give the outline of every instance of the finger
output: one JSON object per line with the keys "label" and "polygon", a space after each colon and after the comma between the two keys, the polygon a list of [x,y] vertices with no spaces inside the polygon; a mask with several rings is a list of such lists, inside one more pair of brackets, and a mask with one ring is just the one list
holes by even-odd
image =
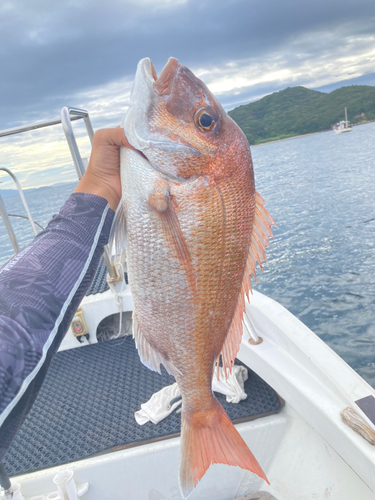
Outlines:
{"label": "finger", "polygon": [[136,149],[130,144],[125,135],[124,129],[120,127],[114,128],[102,129],[95,132],[94,141],[99,143],[104,144],[119,146],[124,146],[134,150]]}

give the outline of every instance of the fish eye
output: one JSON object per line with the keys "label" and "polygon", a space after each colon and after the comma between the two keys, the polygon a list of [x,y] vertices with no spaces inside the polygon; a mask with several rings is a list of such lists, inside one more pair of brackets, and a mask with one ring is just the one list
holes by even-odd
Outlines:
{"label": "fish eye", "polygon": [[213,120],[211,116],[206,113],[204,113],[200,116],[199,120],[199,124],[204,128],[209,128],[211,125]]}
{"label": "fish eye", "polygon": [[214,129],[217,123],[217,118],[216,114],[212,110],[205,108],[200,108],[196,113],[194,117],[195,124],[200,130],[205,132],[210,131]]}

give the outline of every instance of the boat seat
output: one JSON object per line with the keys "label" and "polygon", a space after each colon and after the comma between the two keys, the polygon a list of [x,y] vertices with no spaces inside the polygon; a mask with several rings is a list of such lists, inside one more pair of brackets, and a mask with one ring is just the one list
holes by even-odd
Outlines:
{"label": "boat seat", "polygon": [[[179,435],[181,415],[175,412],[155,426],[151,421],[140,427],[136,422],[133,414],[157,391],[175,381],[162,367],[162,375],[148,369],[141,363],[132,336],[127,336],[74,349],[59,352],[54,356],[40,391],[31,410],[4,458],[4,464],[9,476],[24,474],[86,458],[103,452],[112,451]],[[250,369],[249,378],[244,385],[248,398],[237,404],[227,403],[224,395],[216,394],[234,424],[280,412],[282,403],[275,391]]]}

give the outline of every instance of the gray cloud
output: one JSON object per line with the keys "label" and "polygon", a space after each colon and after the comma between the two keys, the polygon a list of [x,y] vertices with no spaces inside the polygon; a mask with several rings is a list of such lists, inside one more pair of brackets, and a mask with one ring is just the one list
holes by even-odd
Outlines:
{"label": "gray cloud", "polygon": [[[269,0],[261,2],[250,0],[232,0],[220,2],[216,0],[164,1],[102,1],[90,0],[58,2],[18,0],[5,3],[0,7],[0,108],[0,128],[56,114],[63,105],[77,103],[69,101],[73,96],[120,79],[131,81],[138,61],[143,57],[150,56],[159,71],[168,56],[173,55],[192,68],[215,69],[235,60],[238,66],[267,60],[270,55],[286,58],[289,68],[317,55],[326,53],[328,60],[334,47],[324,45],[323,33],[336,33],[336,37],[329,40],[334,44],[351,37],[364,37],[374,32],[375,4],[372,0],[337,0],[308,2]],[[262,93],[259,83],[257,88],[244,90],[244,97]],[[242,101],[239,97],[222,95],[223,100],[229,103]],[[264,89],[277,90],[274,84],[264,85]]]}
{"label": "gray cloud", "polygon": [[333,91],[343,86],[356,85],[366,85],[375,86],[375,72],[370,74],[365,75],[355,78],[346,80],[343,82],[337,82],[320,87],[312,90],[317,90],[328,93]]}

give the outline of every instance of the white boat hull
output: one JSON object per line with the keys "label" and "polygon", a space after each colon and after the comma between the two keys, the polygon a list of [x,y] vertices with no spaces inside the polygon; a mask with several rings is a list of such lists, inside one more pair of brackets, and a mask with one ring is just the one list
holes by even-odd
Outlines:
{"label": "white boat hull", "polygon": [[351,132],[352,130],[352,128],[346,128],[342,129],[337,129],[333,130],[335,131],[335,134],[340,134],[348,132]]}
{"label": "white boat hull", "polygon": [[[239,431],[255,455],[270,481],[270,486],[253,474],[235,467],[215,464],[209,470],[191,495],[190,500],[230,500],[259,491],[269,492],[278,500],[375,500],[375,448],[341,421],[340,412],[346,407],[352,407],[371,428],[375,427],[354,403],[358,399],[375,394],[374,390],[362,379],[337,355],[296,318],[279,304],[255,291],[246,312],[257,334],[263,338],[263,343],[251,346],[245,329],[238,357],[272,386],[286,402],[280,413],[237,425]],[[93,458],[13,478],[22,485],[23,498],[38,500],[55,500],[53,478],[60,470],[73,469],[77,484],[89,483],[89,488],[82,498],[89,500],[131,500],[146,499],[150,500],[181,499],[178,481],[179,453],[179,437],[107,453]]]}

